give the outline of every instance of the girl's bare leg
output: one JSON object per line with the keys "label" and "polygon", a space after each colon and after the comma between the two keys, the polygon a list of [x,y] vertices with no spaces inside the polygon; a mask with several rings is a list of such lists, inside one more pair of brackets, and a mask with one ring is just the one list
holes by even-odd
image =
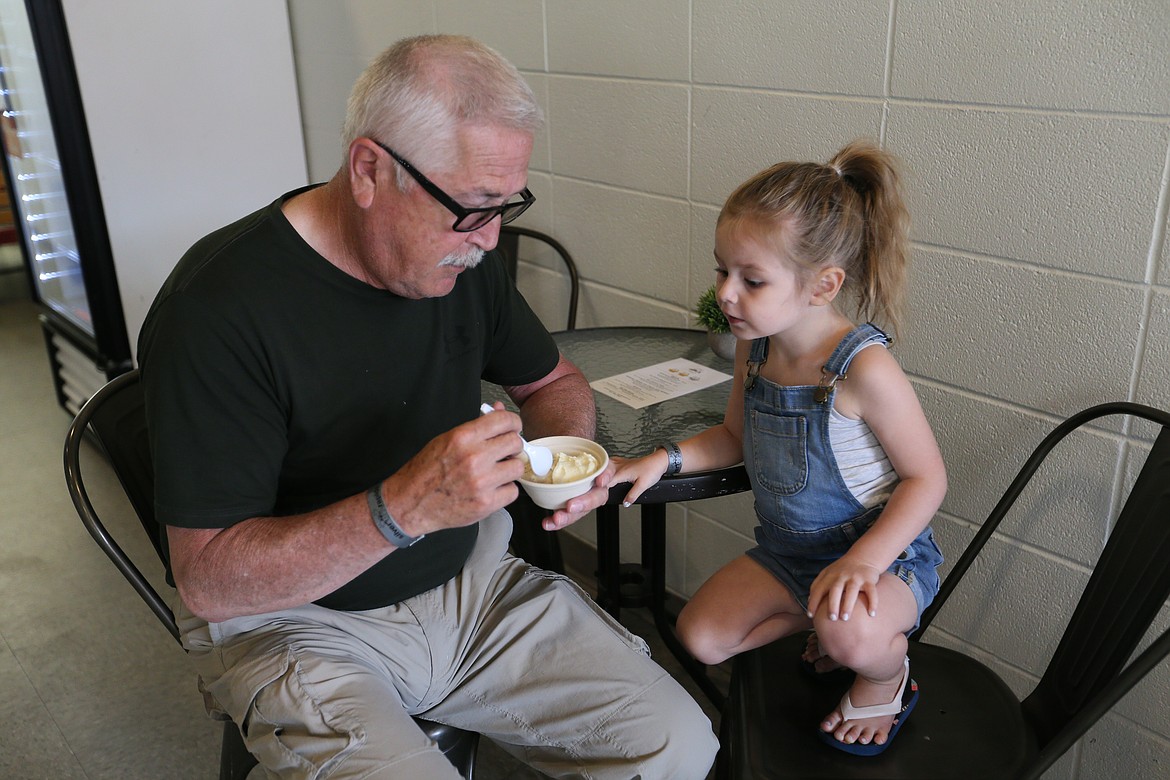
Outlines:
{"label": "girl's bare leg", "polygon": [[[858,675],[849,692],[850,701],[856,707],[888,703],[898,694],[904,674],[904,661],[908,644],[904,632],[914,624],[917,613],[917,604],[908,586],[894,575],[886,573],[878,580],[880,610],[871,618],[866,607],[855,609],[848,620],[830,620],[825,609],[819,610],[813,621],[821,650],[837,662],[854,670]],[[845,743],[884,744],[896,715],[845,721],[837,707],[824,720],[820,727]]]}
{"label": "girl's bare leg", "polygon": [[708,665],[717,664],[736,654],[758,647],[810,626],[812,622],[788,589],[754,560],[746,556],[740,556],[723,567],[702,585],[681,611],[676,626],[680,640],[697,660]]}

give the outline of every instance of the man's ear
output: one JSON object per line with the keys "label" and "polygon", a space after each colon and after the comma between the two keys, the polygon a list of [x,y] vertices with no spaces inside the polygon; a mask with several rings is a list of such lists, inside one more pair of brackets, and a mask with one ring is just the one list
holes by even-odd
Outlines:
{"label": "man's ear", "polygon": [[350,144],[348,153],[349,178],[352,195],[356,204],[361,208],[369,208],[373,202],[378,186],[377,170],[379,159],[378,148],[367,138],[357,138]]}
{"label": "man's ear", "polygon": [[836,266],[829,266],[817,272],[812,286],[811,303],[815,305],[827,305],[831,303],[840,291],[846,277],[845,271],[841,268]]}

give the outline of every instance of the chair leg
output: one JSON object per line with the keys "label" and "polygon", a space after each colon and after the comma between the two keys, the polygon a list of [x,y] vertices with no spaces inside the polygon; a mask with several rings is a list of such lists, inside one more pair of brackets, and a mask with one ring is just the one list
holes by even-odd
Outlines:
{"label": "chair leg", "polygon": [[244,780],[252,768],[258,763],[245,746],[238,728],[233,721],[224,721],[219,780]]}
{"label": "chair leg", "polygon": [[714,772],[713,776],[715,780],[729,780],[730,772],[727,747],[729,736],[728,720],[725,710],[721,715],[720,719],[719,748],[716,757]]}
{"label": "chair leg", "polygon": [[460,738],[445,754],[447,758],[466,780],[473,780],[476,759],[480,735],[474,732],[465,732]]}
{"label": "chair leg", "polygon": [[416,724],[439,748],[444,755],[466,780],[471,780],[474,769],[480,735],[475,732],[467,731],[448,725],[426,720],[420,717],[415,717]]}

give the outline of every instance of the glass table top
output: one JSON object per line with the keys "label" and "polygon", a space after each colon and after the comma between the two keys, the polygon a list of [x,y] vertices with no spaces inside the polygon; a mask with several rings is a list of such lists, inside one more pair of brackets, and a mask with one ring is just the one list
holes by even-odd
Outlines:
{"label": "glass table top", "polygon": [[[588,328],[554,333],[554,337],[565,356],[579,368],[590,382],[678,358],[684,358],[728,374],[733,374],[733,363],[714,354],[708,346],[706,332],[673,328],[623,327]],[[682,440],[722,421],[731,386],[731,380],[716,385],[638,409],[596,391],[593,396],[597,407],[597,441],[612,455],[632,457],[648,453],[664,440]],[[502,400],[515,409],[499,387],[484,383],[485,401]]]}

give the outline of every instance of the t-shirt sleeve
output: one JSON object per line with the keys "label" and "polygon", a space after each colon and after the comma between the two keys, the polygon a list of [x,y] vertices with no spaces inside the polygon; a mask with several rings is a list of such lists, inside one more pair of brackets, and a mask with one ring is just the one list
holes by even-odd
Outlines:
{"label": "t-shirt sleeve", "polygon": [[237,322],[201,302],[197,296],[176,292],[154,309],[143,331],[149,330],[149,355],[141,364],[155,476],[155,510],[160,523],[182,527],[221,528],[255,516],[270,514],[275,504],[282,458],[287,449],[286,416],[255,343]]}

